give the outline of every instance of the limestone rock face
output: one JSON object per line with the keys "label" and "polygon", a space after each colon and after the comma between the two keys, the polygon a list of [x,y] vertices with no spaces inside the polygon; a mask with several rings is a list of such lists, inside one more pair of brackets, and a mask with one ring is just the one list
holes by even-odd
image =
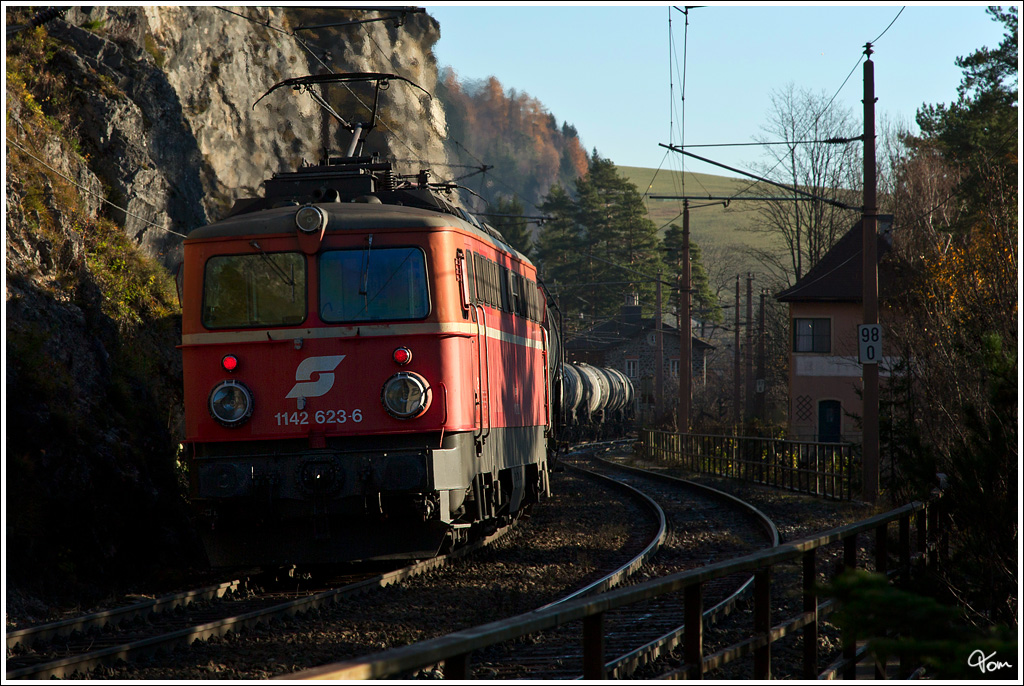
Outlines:
{"label": "limestone rock face", "polygon": [[[51,34],[70,46],[65,65],[76,81],[92,85],[79,96],[79,130],[99,152],[89,166],[112,191],[111,200],[128,211],[114,216],[147,252],[172,268],[179,260],[182,234],[222,216],[238,198],[259,195],[261,183],[275,173],[318,161],[325,144],[338,154],[346,149],[351,135],[322,112],[309,96],[282,88],[255,104],[270,87],[284,79],[327,71],[395,73],[416,83],[429,93],[437,84],[437,67],[430,49],[439,37],[437,22],[425,14],[408,14],[400,26],[390,21],[308,30],[300,27],[366,18],[368,12],[245,7],[235,13],[212,7],[117,6],[76,9],[46,27]],[[396,80],[381,97],[381,117],[364,150],[395,160],[400,174],[447,162],[443,141],[447,126],[439,100]],[[373,92],[368,86],[331,87],[350,91],[331,103],[348,123],[369,121]]]}

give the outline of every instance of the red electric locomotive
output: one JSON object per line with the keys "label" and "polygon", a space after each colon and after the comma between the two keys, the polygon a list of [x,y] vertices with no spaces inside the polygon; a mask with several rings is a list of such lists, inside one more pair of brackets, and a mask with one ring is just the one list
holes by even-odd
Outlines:
{"label": "red electric locomotive", "polygon": [[[239,201],[226,219],[192,231],[184,242],[183,325],[182,345],[190,493],[213,566],[307,564],[375,559],[427,557],[511,518],[548,493],[548,450],[559,349],[549,334],[547,299],[531,262],[506,244],[498,233],[446,200],[423,172],[412,179],[396,177],[389,163],[353,154],[372,123],[355,126],[350,154],[268,178],[264,197]],[[361,74],[305,77],[280,83],[301,89],[329,81],[370,80],[379,88],[395,75]]]}

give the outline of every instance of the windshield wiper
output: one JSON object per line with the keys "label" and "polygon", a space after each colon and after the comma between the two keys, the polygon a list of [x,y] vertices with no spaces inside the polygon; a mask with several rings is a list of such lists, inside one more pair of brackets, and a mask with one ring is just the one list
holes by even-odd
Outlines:
{"label": "windshield wiper", "polygon": [[371,233],[368,237],[368,245],[364,254],[364,261],[363,266],[358,294],[364,296],[368,294],[368,278],[370,258],[370,252],[372,248],[372,242],[373,236]]}
{"label": "windshield wiper", "polygon": [[257,241],[250,241],[250,246],[258,251],[262,259],[268,263],[274,271],[276,271],[283,283],[290,286],[294,289],[295,283],[294,279],[283,271],[279,265],[266,253],[263,250]]}

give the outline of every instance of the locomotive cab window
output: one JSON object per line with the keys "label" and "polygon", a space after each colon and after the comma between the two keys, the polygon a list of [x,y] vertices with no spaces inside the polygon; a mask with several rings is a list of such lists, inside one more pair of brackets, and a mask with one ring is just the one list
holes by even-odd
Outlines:
{"label": "locomotive cab window", "polygon": [[345,322],[418,319],[426,317],[430,309],[424,252],[414,247],[397,248],[376,248],[330,251],[322,254],[319,261],[320,287],[320,316],[324,322]]}
{"label": "locomotive cab window", "polygon": [[262,326],[282,326],[300,324],[306,319],[306,258],[300,253],[261,253],[211,257],[205,264],[202,321],[205,328],[240,328]]}

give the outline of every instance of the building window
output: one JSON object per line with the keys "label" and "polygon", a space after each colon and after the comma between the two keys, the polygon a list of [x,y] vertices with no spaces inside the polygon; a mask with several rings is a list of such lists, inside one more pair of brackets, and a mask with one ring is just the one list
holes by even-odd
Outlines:
{"label": "building window", "polygon": [[679,365],[679,359],[671,359],[669,366],[670,375],[675,378],[679,377],[680,370]]}
{"label": "building window", "polygon": [[826,318],[797,318],[793,320],[794,341],[793,352],[827,353],[831,352],[831,321]]}
{"label": "building window", "polygon": [[627,377],[632,378],[638,378],[638,359],[625,359],[625,372]]}

